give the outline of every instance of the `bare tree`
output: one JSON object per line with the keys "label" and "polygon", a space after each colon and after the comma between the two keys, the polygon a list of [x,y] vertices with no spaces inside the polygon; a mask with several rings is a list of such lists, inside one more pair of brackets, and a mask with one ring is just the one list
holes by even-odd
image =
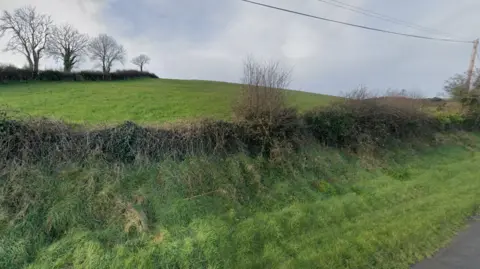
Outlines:
{"label": "bare tree", "polygon": [[122,45],[118,44],[116,40],[112,37],[105,34],[102,34],[97,37],[93,38],[89,43],[88,48],[90,55],[91,60],[99,62],[102,67],[102,70],[104,74],[110,73],[112,65],[117,62],[124,64],[126,56],[126,51]]}
{"label": "bare tree", "polygon": [[143,66],[150,63],[150,58],[146,55],[142,54],[132,59],[132,63],[135,65],[139,66],[141,72],[143,72]]}
{"label": "bare tree", "polygon": [[68,24],[65,24],[58,27],[56,26],[52,27],[51,36],[47,44],[47,51],[49,55],[58,60],[63,61],[64,71],[66,72],[70,72],[76,64],[80,61],[82,57],[87,51],[87,47],[89,43],[89,37],[86,35],[81,33],[76,29],[72,26]]}
{"label": "bare tree", "polygon": [[5,10],[0,18],[0,37],[7,33],[11,34],[10,40],[8,42],[5,50],[21,53],[26,57],[29,66],[35,77],[38,73],[40,59],[44,56],[44,52],[50,34],[50,30],[52,23],[50,16],[38,13],[34,7],[30,6],[26,6],[21,8],[16,9],[11,13]]}

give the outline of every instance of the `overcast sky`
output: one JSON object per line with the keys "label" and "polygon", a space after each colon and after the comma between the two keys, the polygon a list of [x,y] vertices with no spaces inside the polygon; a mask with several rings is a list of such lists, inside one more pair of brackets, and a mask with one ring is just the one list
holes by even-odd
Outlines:
{"label": "overcast sky", "polygon": [[[56,23],[68,22],[89,35],[105,33],[113,36],[127,48],[129,58],[142,53],[148,54],[152,60],[147,69],[162,77],[174,78],[216,80],[238,82],[241,76],[242,62],[248,55],[267,60],[279,60],[286,66],[293,68],[293,89],[337,95],[341,94],[361,85],[377,90],[390,88],[416,90],[427,96],[433,96],[442,91],[443,81],[455,73],[466,71],[472,49],[470,44],[447,43],[415,39],[378,33],[320,21],[255,6],[236,0],[9,0],[0,0],[0,10],[11,10],[28,4],[36,6],[39,12],[50,14]],[[342,0],[348,3],[420,25],[450,33],[448,37],[472,40],[480,35],[479,0],[414,0],[392,1],[370,0]],[[436,34],[413,29],[369,17],[323,3],[317,0],[257,0],[260,2],[328,18],[395,31],[432,36]],[[22,65],[26,62],[22,56],[0,51],[0,62]],[[41,64],[42,68],[58,68],[61,64],[45,59]],[[134,68],[128,62],[125,66],[117,65],[116,68]],[[93,64],[84,62],[82,68],[93,68]],[[3,48],[5,43],[4,38],[0,43]]]}

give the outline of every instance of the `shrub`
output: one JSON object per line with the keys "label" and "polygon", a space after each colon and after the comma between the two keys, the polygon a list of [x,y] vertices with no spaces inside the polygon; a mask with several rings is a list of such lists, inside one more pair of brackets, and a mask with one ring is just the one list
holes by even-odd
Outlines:
{"label": "shrub", "polygon": [[242,80],[242,85],[240,95],[237,102],[234,106],[234,114],[237,119],[251,121],[264,121],[269,122],[275,120],[277,114],[282,114],[285,107],[285,98],[283,90],[288,87],[290,80],[290,73],[282,69],[279,64],[275,62],[271,63],[259,63],[250,58],[244,62],[244,72]]}
{"label": "shrub", "polygon": [[356,150],[366,146],[371,147],[384,147],[391,142],[418,137],[428,137],[439,130],[439,125],[436,119],[429,115],[421,111],[416,99],[397,98],[385,97],[372,97],[365,94],[364,89],[362,89],[350,95],[357,99],[347,98],[341,102],[333,105],[329,107],[313,110],[304,114],[303,120],[308,131],[316,139],[326,145],[340,147],[346,147]]}
{"label": "shrub", "polygon": [[292,108],[287,108],[284,91],[288,86],[290,82],[290,72],[282,69],[278,62],[271,62],[259,63],[249,58],[245,61],[242,82],[242,86],[239,98],[233,108],[235,118],[248,132],[248,144],[251,151],[257,151],[268,154],[274,143],[287,138],[292,138],[299,128],[299,122],[296,110]]}
{"label": "shrub", "polygon": [[[446,82],[445,80],[444,90],[453,100],[459,101],[468,95],[469,89],[469,85],[467,85],[468,77],[467,72],[462,74],[456,74],[450,78]],[[477,74],[480,74],[480,69],[475,69],[472,75],[473,78],[477,78],[472,80],[474,89],[480,89],[480,76]]]}
{"label": "shrub", "polygon": [[[135,70],[121,70],[104,75],[102,72],[96,71],[65,72],[56,70],[44,70],[39,72],[38,76],[35,80],[48,81],[82,81],[86,80],[91,81],[114,80],[125,80],[137,78],[158,78],[155,74],[147,72],[142,72]],[[0,66],[0,80],[5,83],[12,81],[23,81],[34,80],[32,70],[24,69],[20,69],[10,65],[8,66]]]}
{"label": "shrub", "polygon": [[[143,158],[156,161],[169,157],[181,159],[188,155],[201,154],[213,154],[222,156],[239,152],[255,155],[273,156],[281,151],[280,147],[296,150],[301,145],[313,141],[327,146],[346,148],[354,151],[378,149],[388,147],[393,143],[409,140],[430,139],[438,132],[463,129],[471,130],[479,127],[480,113],[457,114],[437,113],[437,117],[424,112],[418,99],[395,96],[377,97],[370,94],[364,87],[352,93],[348,97],[327,107],[315,109],[299,115],[295,109],[286,107],[281,98],[264,106],[256,106],[270,102],[261,98],[271,93],[276,97],[275,88],[260,87],[264,81],[275,81],[279,76],[267,76],[263,69],[255,69],[266,76],[251,76],[258,83],[243,93],[241,100],[247,101],[234,108],[240,108],[235,121],[231,122],[209,120],[170,128],[147,128],[129,122],[110,128],[86,130],[63,123],[46,120],[13,120],[0,112],[0,164],[10,162],[46,162],[50,164],[72,161],[82,161],[88,158],[96,157],[112,162],[123,162],[128,163]],[[99,72],[83,72],[82,76],[89,76],[90,80],[104,75]],[[258,93],[267,88],[264,95]],[[281,85],[277,82],[267,85]],[[249,103],[251,99],[259,101]]]}
{"label": "shrub", "polygon": [[[285,109],[277,111],[275,116],[265,115],[257,114],[257,118],[250,120],[246,120],[238,122],[241,127],[241,132],[242,142],[246,144],[250,153],[267,155],[270,155],[270,151],[275,144],[281,143],[286,141],[291,144],[289,146],[297,147],[300,142],[302,134],[301,131],[301,122],[298,116],[296,109],[292,108],[285,108]],[[263,119],[270,119],[267,121]]]}
{"label": "shrub", "polygon": [[48,81],[73,81],[75,76],[75,74],[61,71],[51,70],[46,70],[39,72],[39,74],[37,80]]}
{"label": "shrub", "polygon": [[0,165],[12,162],[39,162],[50,165],[72,161],[81,162],[90,158],[100,158],[110,162],[121,162],[128,163],[145,158],[149,160],[156,161],[169,157],[176,159],[182,159],[190,155],[202,154],[223,156],[234,153],[243,152],[252,156],[261,154],[271,156],[272,151],[279,150],[278,145],[296,151],[300,145],[310,142],[312,137],[317,142],[327,146],[346,148],[355,151],[385,148],[396,142],[429,138],[439,131],[465,128],[472,126],[474,118],[466,118],[454,115],[435,118],[418,110],[391,104],[386,104],[378,99],[365,100],[348,100],[325,108],[309,111],[300,117],[294,109],[282,109],[267,125],[264,121],[244,120],[231,122],[217,121],[203,121],[193,124],[178,126],[174,128],[152,128],[144,127],[128,122],[114,127],[94,130],[86,130],[59,122],[44,120],[14,120],[0,115]]}
{"label": "shrub", "polygon": [[84,80],[91,81],[99,81],[104,80],[104,75],[102,72],[98,71],[80,71],[80,73],[79,73],[83,78]]}
{"label": "shrub", "polygon": [[[81,161],[96,156],[108,161],[129,163],[139,158],[147,158],[151,160],[158,160],[168,157],[179,158],[181,159],[188,155],[199,154],[213,154],[220,155],[242,151],[245,144],[240,141],[250,141],[246,136],[251,133],[240,130],[241,126],[237,124],[219,121],[205,121],[195,124],[169,129],[140,127],[130,121],[112,128],[108,128],[90,131],[76,128],[63,123],[46,120],[37,120],[21,121],[3,118],[0,122],[0,163],[14,162],[42,162],[55,163],[74,160]],[[238,137],[243,133],[244,137]]]}
{"label": "shrub", "polygon": [[27,69],[21,69],[14,67],[16,66],[8,65],[10,66],[6,66],[0,67],[0,79],[2,82],[17,81],[24,81],[29,80],[32,78],[33,74],[31,70]]}
{"label": "shrub", "polygon": [[463,122],[463,128],[470,130],[477,130],[480,126],[480,89],[477,84],[474,85],[478,86],[471,90],[465,88],[461,91],[455,92],[454,98],[461,103],[462,109],[462,115],[464,119]]}
{"label": "shrub", "polygon": [[85,78],[80,74],[75,74],[74,76],[74,80],[77,81],[85,81]]}
{"label": "shrub", "polygon": [[428,99],[433,102],[443,102],[444,100],[442,98],[438,97],[435,97]]}
{"label": "shrub", "polygon": [[111,79],[114,80],[123,80],[133,78],[149,77],[150,78],[159,78],[154,74],[152,73],[135,70],[118,70],[118,71],[111,73]]}
{"label": "shrub", "polygon": [[440,113],[436,115],[436,117],[444,130],[460,130],[463,128],[467,127],[464,115],[463,115],[459,113]]}

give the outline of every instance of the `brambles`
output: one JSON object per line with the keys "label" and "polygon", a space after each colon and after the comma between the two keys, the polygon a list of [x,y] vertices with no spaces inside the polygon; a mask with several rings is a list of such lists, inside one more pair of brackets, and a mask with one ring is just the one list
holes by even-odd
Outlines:
{"label": "brambles", "polygon": [[384,148],[395,142],[418,138],[432,138],[433,134],[441,130],[437,119],[423,111],[418,99],[395,95],[376,97],[368,93],[363,87],[350,94],[342,101],[325,108],[309,111],[303,117],[306,127],[317,140],[325,145],[350,148],[355,151],[365,147],[376,148]]}
{"label": "brambles", "polygon": [[232,122],[210,120],[168,128],[158,128],[144,127],[129,121],[115,127],[92,130],[71,126],[61,122],[46,120],[15,120],[5,117],[1,122],[0,151],[1,163],[20,162],[38,162],[54,164],[60,162],[76,161],[81,162],[93,157],[112,162],[130,163],[140,159],[156,161],[168,158],[183,159],[187,156],[202,154],[222,156],[243,152],[253,156],[258,155],[270,156],[273,148],[278,153],[278,145],[285,145],[294,151],[311,139],[325,146],[345,148],[355,151],[366,149],[372,150],[386,148],[401,141],[414,140],[431,140],[436,133],[453,129],[463,128],[466,123],[473,124],[468,117],[452,117],[441,119],[427,113],[407,99],[399,103],[397,99],[382,98],[348,99],[324,108],[315,109],[300,115],[292,108],[282,107],[278,109],[254,112],[254,117],[238,119]]}

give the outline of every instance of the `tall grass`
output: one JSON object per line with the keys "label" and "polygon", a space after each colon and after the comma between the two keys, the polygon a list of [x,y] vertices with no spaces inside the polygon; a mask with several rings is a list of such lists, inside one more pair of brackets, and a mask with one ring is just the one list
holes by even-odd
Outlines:
{"label": "tall grass", "polygon": [[[357,157],[318,147],[296,153],[285,152],[273,161],[263,157],[253,158],[241,154],[225,158],[202,156],[190,157],[181,162],[169,159],[159,163],[118,164],[95,162],[62,164],[53,170],[37,165],[16,165],[3,170],[0,181],[0,268],[66,268],[294,268],[404,268],[431,253],[448,240],[480,203],[480,186],[474,172],[480,156],[461,145],[445,145],[440,147],[414,152],[402,150],[385,159],[377,169],[365,169]],[[477,151],[478,139],[474,138],[473,148]]]}

